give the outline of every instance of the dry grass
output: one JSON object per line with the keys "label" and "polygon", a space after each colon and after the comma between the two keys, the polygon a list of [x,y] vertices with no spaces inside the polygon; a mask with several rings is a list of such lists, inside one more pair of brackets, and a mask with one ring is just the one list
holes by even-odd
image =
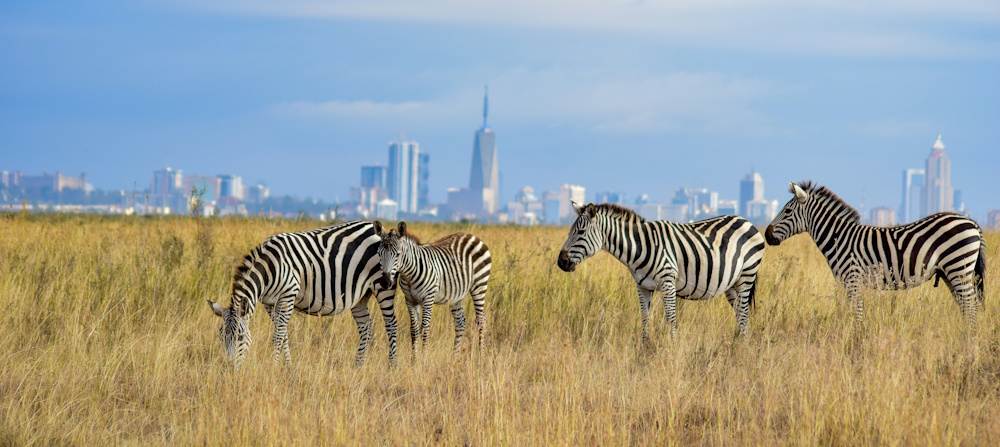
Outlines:
{"label": "dry grass", "polygon": [[853,336],[851,313],[823,260],[806,235],[766,252],[748,337],[734,340],[735,320],[725,299],[681,304],[678,338],[669,341],[660,303],[653,306],[652,352],[639,352],[639,314],[634,288],[626,269],[605,253],[585,262],[571,275],[557,270],[554,260],[565,236],[565,229],[413,225],[412,230],[428,241],[459,229],[477,234],[490,244],[495,263],[487,304],[490,348],[452,356],[450,312],[436,309],[431,347],[425,357],[411,363],[405,308],[399,304],[400,367],[387,369],[385,334],[379,323],[366,366],[351,367],[357,336],[349,314],[325,319],[295,315],[290,328],[293,367],[286,369],[271,363],[270,321],[258,316],[251,325],[256,343],[246,368],[234,373],[224,366],[217,320],[203,298],[225,301],[233,264],[254,245],[275,232],[311,228],[314,222],[219,219],[215,220],[8,216],[0,218],[0,299],[0,444],[446,444],[670,444],[977,445],[1000,440],[1000,251],[1000,234],[989,233],[987,304],[974,333],[968,334],[946,287],[868,293],[865,335]]}

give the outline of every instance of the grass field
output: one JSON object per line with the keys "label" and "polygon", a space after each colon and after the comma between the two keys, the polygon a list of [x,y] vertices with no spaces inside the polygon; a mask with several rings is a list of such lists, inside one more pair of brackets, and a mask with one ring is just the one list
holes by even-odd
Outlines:
{"label": "grass field", "polygon": [[126,218],[0,215],[0,445],[41,444],[92,445],[122,444],[233,445],[310,444],[578,445],[661,444],[984,445],[1000,441],[1000,234],[988,233],[987,306],[970,334],[946,288],[927,285],[907,292],[867,292],[864,333],[855,337],[846,299],[808,236],[800,236],[766,252],[747,336],[736,340],[734,314],[724,298],[679,304],[679,335],[671,342],[658,297],[653,301],[650,353],[640,351],[639,311],[634,285],[625,267],[605,253],[585,262],[573,273],[563,273],[554,265],[566,229],[413,224],[410,229],[427,241],[458,230],[475,233],[489,244],[495,261],[487,301],[489,348],[453,355],[451,313],[436,309],[431,347],[416,363],[411,360],[405,307],[397,302],[401,355],[398,368],[388,369],[385,332],[378,318],[366,366],[352,367],[358,334],[349,313],[324,319],[296,314],[289,325],[292,366],[286,369],[271,361],[271,323],[261,311],[250,324],[256,342],[244,369],[228,370],[217,332],[220,323],[205,303],[205,297],[227,303],[232,268],[244,253],[273,233],[319,227],[319,222],[242,219]]}

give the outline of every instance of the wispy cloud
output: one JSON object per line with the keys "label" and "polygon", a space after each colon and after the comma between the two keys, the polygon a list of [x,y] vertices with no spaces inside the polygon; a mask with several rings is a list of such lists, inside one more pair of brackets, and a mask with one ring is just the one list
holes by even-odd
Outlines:
{"label": "wispy cloud", "polygon": [[985,55],[996,56],[996,45],[983,46],[984,40],[959,33],[941,32],[948,26],[1000,24],[1000,2],[981,0],[933,1],[929,0],[872,2],[860,0],[825,0],[806,2],[791,0],[744,1],[736,0],[627,1],[587,0],[432,0],[417,2],[401,0],[358,0],[336,1],[295,0],[279,2],[263,0],[227,0],[209,3],[177,0],[185,7],[224,13],[316,19],[356,19],[427,23],[510,25],[557,29],[628,33],[681,45],[719,47],[770,52],[799,52],[869,56],[914,57],[965,57]]}
{"label": "wispy cloud", "polygon": [[[624,134],[717,133],[745,136],[788,134],[755,106],[758,102],[782,92],[766,82],[710,72],[678,72],[663,76],[614,76],[605,73],[564,69],[533,70],[515,69],[498,76],[489,83],[496,94],[492,102],[495,113],[502,115],[501,121],[509,125],[566,128]],[[428,100],[387,103],[368,101],[298,101],[276,105],[272,110],[284,116],[333,119],[338,121],[379,120],[384,122],[403,121],[428,127],[453,128],[455,121],[476,116],[482,94],[478,86],[458,89],[442,97]]]}

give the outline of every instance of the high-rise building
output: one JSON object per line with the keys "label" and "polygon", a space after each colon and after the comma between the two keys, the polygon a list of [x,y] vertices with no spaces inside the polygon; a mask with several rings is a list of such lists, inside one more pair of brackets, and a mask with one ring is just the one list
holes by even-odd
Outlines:
{"label": "high-rise building", "polygon": [[925,176],[925,169],[910,169],[903,170],[902,189],[902,197],[901,206],[899,212],[900,219],[904,223],[912,222],[922,217],[926,214],[923,208],[923,191]]}
{"label": "high-rise building", "polygon": [[545,191],[542,195],[543,215],[543,219],[546,225],[557,225],[560,223],[559,218],[559,212],[560,208],[559,199],[559,194],[553,191]]}
{"label": "high-rise building", "polygon": [[469,190],[472,195],[472,205],[479,211],[486,214],[492,214],[497,211],[499,204],[499,180],[496,139],[494,131],[489,127],[487,119],[488,113],[488,90],[484,96],[483,119],[483,126],[476,132],[474,144],[469,186]]}
{"label": "high-rise building", "polygon": [[425,209],[429,204],[429,154],[421,152],[418,156],[418,175],[417,198],[417,203],[418,209]]}
{"label": "high-rise building", "polygon": [[573,206],[574,203],[579,206],[585,205],[585,190],[584,186],[564,184],[560,189],[559,198],[559,220],[565,223],[572,222],[577,216],[576,212]]}
{"label": "high-rise building", "polygon": [[228,198],[234,199],[238,201],[243,199],[243,186],[241,177],[237,175],[220,175],[218,176],[220,184],[219,191],[219,199]]}
{"label": "high-rise building", "polygon": [[387,167],[377,166],[361,166],[361,182],[360,186],[363,188],[386,188],[387,184]]}
{"label": "high-rise building", "polygon": [[153,176],[153,181],[151,187],[151,198],[155,207],[166,207],[168,208],[176,206],[177,199],[183,197],[183,180],[182,171],[167,167],[163,169],[154,171]]}
{"label": "high-rise building", "polygon": [[985,228],[996,230],[1000,230],[1000,209],[991,209],[987,211],[987,215],[986,224]]}
{"label": "high-rise building", "polygon": [[926,161],[926,179],[924,191],[924,205],[926,214],[928,215],[940,212],[953,211],[953,201],[954,197],[950,179],[950,161],[945,152],[945,147],[939,134]]}
{"label": "high-rise building", "polygon": [[890,227],[896,225],[895,217],[895,213],[891,208],[885,207],[876,207],[871,210],[871,219],[870,221],[871,225],[882,227]]}
{"label": "high-rise building", "polygon": [[400,213],[414,213],[418,212],[419,176],[419,159],[420,152],[418,142],[396,141],[389,143],[389,163],[387,177],[387,187],[389,198],[396,202]]}
{"label": "high-rise building", "polygon": [[754,201],[764,201],[764,183],[759,173],[752,170],[740,183],[739,210],[739,214],[749,219],[748,208],[748,203]]}

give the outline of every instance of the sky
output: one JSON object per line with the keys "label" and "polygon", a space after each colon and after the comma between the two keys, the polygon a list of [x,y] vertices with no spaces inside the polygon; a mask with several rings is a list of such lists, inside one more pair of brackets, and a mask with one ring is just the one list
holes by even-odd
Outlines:
{"label": "sky", "polygon": [[89,182],[102,189],[144,188],[155,170],[169,166],[189,174],[238,174],[249,184],[262,181],[276,194],[347,201],[350,187],[359,184],[361,165],[387,164],[387,144],[402,134],[431,155],[430,200],[445,201],[446,188],[468,186],[474,133],[481,124],[483,87],[489,84],[490,125],[496,131],[504,203],[526,184],[541,192],[568,183],[586,186],[589,200],[599,191],[616,190],[666,203],[680,186],[718,190],[720,199],[737,199],[739,180],[753,169],[763,175],[766,199],[788,200],[787,182],[811,179],[832,189],[856,207],[900,206],[902,170],[922,167],[939,133],[952,163],[952,182],[975,219],[1000,206],[1000,188],[995,177],[1000,155],[1000,1],[670,1],[517,0],[339,1],[102,1],[0,2],[0,171],[87,173]]}

